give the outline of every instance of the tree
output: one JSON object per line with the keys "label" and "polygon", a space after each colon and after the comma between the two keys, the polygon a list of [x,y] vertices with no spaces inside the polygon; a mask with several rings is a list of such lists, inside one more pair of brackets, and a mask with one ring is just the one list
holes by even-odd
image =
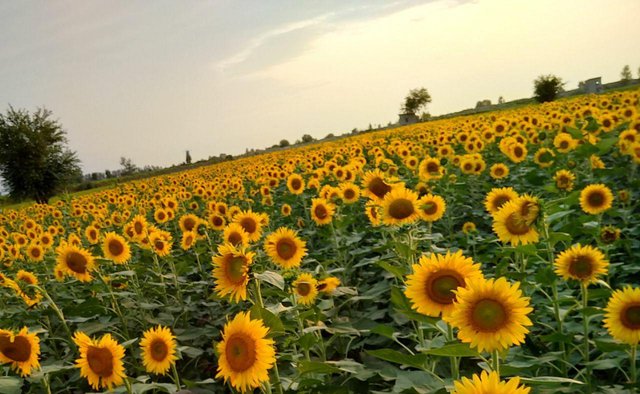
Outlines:
{"label": "tree", "polygon": [[279,146],[280,147],[285,148],[283,147],[288,147],[290,144],[288,140],[284,139],[280,141]]}
{"label": "tree", "polygon": [[402,106],[401,111],[405,114],[412,114],[416,115],[419,110],[423,108],[432,101],[431,97],[428,92],[425,88],[416,89],[410,90],[409,94],[406,97]]}
{"label": "tree", "polygon": [[504,96],[500,96],[498,99],[498,104],[504,104],[505,102],[504,98],[502,97]]}
{"label": "tree", "polygon": [[5,115],[0,114],[0,174],[12,198],[16,200],[31,198],[40,203],[46,203],[61,188],[72,182],[81,180],[82,175],[76,153],[66,147],[66,133],[57,120],[50,119],[52,112],[43,108],[37,110],[32,114],[22,109],[16,110],[10,106]]}
{"label": "tree", "polygon": [[191,156],[188,150],[186,152],[186,157],[185,161],[187,165],[191,164],[192,160]]}
{"label": "tree", "polygon": [[565,83],[562,80],[562,79],[554,75],[548,74],[550,75],[542,75],[537,78],[534,82],[534,98],[539,102],[547,102],[555,100],[559,93],[563,91],[563,87]]}
{"label": "tree", "polygon": [[625,82],[627,82],[631,80],[632,79],[632,75],[631,70],[629,65],[625,65],[622,70],[621,73],[621,80]]}
{"label": "tree", "polygon": [[314,141],[314,139],[311,135],[307,134],[304,134],[302,137],[302,142],[305,143],[309,143],[313,141]]}
{"label": "tree", "polygon": [[638,73],[637,76],[638,74],[638,79],[640,79],[640,67],[639,67],[637,73]]}
{"label": "tree", "polygon": [[130,158],[121,157],[120,160],[120,164],[122,168],[121,173],[121,175],[129,175],[133,174],[138,171],[138,167],[134,164]]}

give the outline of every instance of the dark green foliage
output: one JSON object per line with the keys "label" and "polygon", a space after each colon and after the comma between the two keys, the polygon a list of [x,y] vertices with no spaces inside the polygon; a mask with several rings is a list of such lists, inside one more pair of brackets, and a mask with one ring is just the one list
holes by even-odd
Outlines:
{"label": "dark green foliage", "polygon": [[405,114],[417,114],[417,112],[431,102],[432,99],[426,88],[420,88],[411,90],[405,99],[401,111]]}
{"label": "dark green foliage", "polygon": [[560,92],[562,92],[564,84],[565,84],[562,79],[554,75],[548,74],[550,75],[542,75],[537,78],[534,82],[534,97],[539,103],[554,101],[557,97]]}
{"label": "dark green foliage", "polygon": [[60,188],[81,177],[81,172],[78,166],[79,161],[75,153],[66,147],[67,142],[64,131],[58,121],[50,119],[52,112],[42,108],[31,114],[25,110],[18,110],[10,106],[5,115],[0,114],[0,174],[13,199],[20,200],[31,198],[40,203],[46,203]]}

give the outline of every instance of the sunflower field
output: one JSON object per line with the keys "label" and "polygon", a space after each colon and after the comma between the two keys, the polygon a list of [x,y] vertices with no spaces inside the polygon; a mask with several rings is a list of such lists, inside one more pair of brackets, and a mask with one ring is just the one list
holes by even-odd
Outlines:
{"label": "sunflower field", "polygon": [[0,393],[175,393],[262,392],[397,393],[631,393],[639,391],[637,351],[640,334],[640,89],[568,99],[498,112],[433,121],[268,153],[174,174],[121,184],[108,190],[0,213]]}

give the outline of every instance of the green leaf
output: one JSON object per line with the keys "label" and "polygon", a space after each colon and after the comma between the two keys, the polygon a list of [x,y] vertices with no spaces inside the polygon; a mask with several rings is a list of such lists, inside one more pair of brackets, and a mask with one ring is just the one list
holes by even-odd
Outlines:
{"label": "green leaf", "polygon": [[577,380],[567,378],[551,376],[541,376],[543,377],[524,378],[524,377],[520,378],[521,382],[526,384],[537,385],[547,385],[572,384],[576,384],[581,385],[585,383]]}
{"label": "green leaf", "polygon": [[376,350],[367,350],[366,352],[372,356],[387,361],[399,364],[405,365],[412,366],[416,368],[423,368],[427,358],[427,354],[420,354],[412,355],[400,352],[395,350],[389,349],[378,349]]}
{"label": "green leaf", "polygon": [[405,270],[404,269],[400,267],[394,266],[385,261],[378,261],[377,264],[379,266],[388,272],[389,272],[399,279],[402,279],[405,274]]}
{"label": "green leaf", "polygon": [[266,271],[262,273],[258,273],[254,274],[255,278],[264,282],[267,282],[283,291],[285,282],[282,276],[276,272],[270,271]]}
{"label": "green leaf", "polygon": [[181,346],[177,348],[180,352],[180,353],[188,355],[191,358],[196,358],[203,354],[205,352],[201,349],[187,346]]}
{"label": "green leaf", "polygon": [[468,344],[464,343],[452,343],[439,348],[431,349],[425,351],[424,353],[431,355],[453,357],[467,357],[478,356],[479,353],[475,350],[471,349]]}
{"label": "green leaf", "polygon": [[269,328],[269,336],[273,337],[284,334],[285,329],[283,324],[279,317],[274,314],[267,309],[263,308],[256,304],[250,309],[251,319],[260,319],[264,322],[265,326]]}
{"label": "green leaf", "polygon": [[607,138],[604,138],[597,143],[596,146],[598,149],[600,154],[605,154],[609,152],[613,146],[617,143],[618,139],[617,137],[611,137]]}
{"label": "green leaf", "polygon": [[575,128],[566,126],[565,130],[575,139],[581,139],[582,137],[582,131],[579,130]]}
{"label": "green leaf", "polygon": [[23,381],[16,377],[6,376],[4,377],[0,377],[0,393],[7,394],[20,394]]}
{"label": "green leaf", "polygon": [[388,338],[392,339],[395,331],[393,327],[384,325],[378,325],[374,327],[369,331],[372,333],[384,336]]}
{"label": "green leaf", "polygon": [[340,369],[326,363],[317,361],[301,361],[298,365],[298,370],[301,375],[309,373],[322,374],[327,374],[336,373],[340,372]]}
{"label": "green leaf", "polygon": [[546,222],[550,224],[558,220],[559,219],[569,215],[573,213],[575,211],[573,210],[566,210],[562,211],[556,212],[546,217]]}

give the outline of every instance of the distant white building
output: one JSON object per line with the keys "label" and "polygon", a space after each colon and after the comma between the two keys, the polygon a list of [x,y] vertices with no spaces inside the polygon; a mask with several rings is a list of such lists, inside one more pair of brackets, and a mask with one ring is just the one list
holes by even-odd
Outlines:
{"label": "distant white building", "polygon": [[603,87],[601,81],[601,77],[595,77],[597,78],[592,78],[579,83],[579,90],[584,93],[591,94],[603,93]]}
{"label": "distant white building", "polygon": [[403,114],[399,114],[399,116],[398,125],[402,126],[405,125],[417,123],[419,122],[419,119],[417,115],[412,113],[405,113]]}

